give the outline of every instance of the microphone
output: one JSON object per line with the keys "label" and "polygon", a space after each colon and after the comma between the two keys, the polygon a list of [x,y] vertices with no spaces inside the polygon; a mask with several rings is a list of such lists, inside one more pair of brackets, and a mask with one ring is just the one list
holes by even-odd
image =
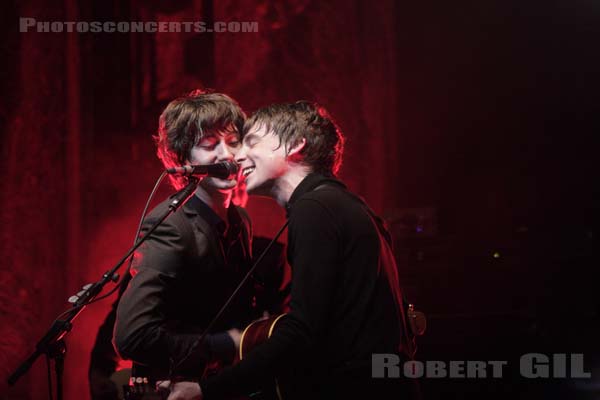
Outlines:
{"label": "microphone", "polygon": [[170,174],[179,174],[185,176],[199,176],[206,177],[208,176],[223,179],[230,179],[237,175],[239,168],[238,164],[232,161],[219,162],[221,163],[202,165],[188,165],[170,168],[166,169],[166,172]]}

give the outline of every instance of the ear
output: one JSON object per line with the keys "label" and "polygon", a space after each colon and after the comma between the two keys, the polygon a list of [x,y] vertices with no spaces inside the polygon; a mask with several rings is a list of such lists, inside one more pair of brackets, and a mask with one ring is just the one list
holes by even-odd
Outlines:
{"label": "ear", "polygon": [[306,140],[304,137],[300,139],[298,143],[289,149],[287,153],[287,157],[293,158],[298,157],[301,155],[299,154],[305,146],[306,144]]}

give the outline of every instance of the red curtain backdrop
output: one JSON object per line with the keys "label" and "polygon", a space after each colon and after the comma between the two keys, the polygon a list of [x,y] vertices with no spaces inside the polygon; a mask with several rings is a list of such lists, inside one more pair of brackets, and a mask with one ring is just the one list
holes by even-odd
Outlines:
{"label": "red curtain backdrop", "polygon": [[[0,399],[34,400],[47,398],[45,363],[41,358],[14,388],[7,387],[6,378],[31,351],[54,317],[68,308],[66,299],[113,266],[129,247],[146,197],[161,169],[152,144],[159,113],[168,100],[202,85],[234,96],[248,113],[266,104],[303,99],[320,102],[336,119],[348,138],[341,178],[389,221],[397,236],[405,234],[407,212],[430,214],[433,234],[424,241],[413,238],[398,249],[405,288],[430,314],[451,316],[435,320],[423,350],[425,356],[465,359],[467,346],[490,350],[479,330],[509,326],[502,321],[483,325],[476,315],[529,315],[536,324],[520,325],[511,332],[526,332],[533,343],[550,336],[567,347],[581,339],[553,331],[555,311],[565,311],[564,297],[582,306],[584,315],[595,315],[600,308],[590,280],[591,250],[597,240],[592,214],[599,204],[589,171],[596,169],[591,142],[600,127],[599,60],[594,38],[600,37],[600,9],[583,0],[559,4],[513,1],[472,2],[342,1],[191,0],[171,2],[129,0],[82,3],[70,0],[50,4],[43,0],[7,1],[3,4],[1,97],[0,222]],[[33,17],[41,21],[257,21],[258,33],[19,33],[19,17]],[[97,329],[110,308],[111,299],[89,307],[76,321],[67,341],[65,400],[88,400],[87,374],[89,355]],[[257,235],[272,236],[283,221],[284,213],[271,200],[251,198],[248,206]],[[514,333],[500,348],[510,348],[519,340]],[[157,197],[157,202],[171,192],[165,185]],[[596,329],[580,329],[591,337]]]}

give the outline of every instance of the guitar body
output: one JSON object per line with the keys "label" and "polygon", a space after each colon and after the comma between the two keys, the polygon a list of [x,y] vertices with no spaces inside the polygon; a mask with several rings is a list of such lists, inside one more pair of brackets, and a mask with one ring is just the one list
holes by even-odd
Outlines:
{"label": "guitar body", "polygon": [[[280,315],[275,315],[265,319],[257,320],[248,325],[242,333],[240,341],[238,356],[239,360],[243,360],[254,348],[263,343],[268,339],[276,328],[276,325],[285,317],[285,313]],[[285,387],[285,378],[279,378],[274,380],[271,388],[265,388],[259,393],[253,395],[252,398],[280,400],[284,399],[282,387]]]}
{"label": "guitar body", "polygon": [[276,325],[286,314],[282,314],[280,315],[275,315],[265,319],[257,320],[248,325],[242,333],[240,341],[239,353],[238,354],[240,360],[244,358],[248,354],[257,346],[266,341],[271,335]]}

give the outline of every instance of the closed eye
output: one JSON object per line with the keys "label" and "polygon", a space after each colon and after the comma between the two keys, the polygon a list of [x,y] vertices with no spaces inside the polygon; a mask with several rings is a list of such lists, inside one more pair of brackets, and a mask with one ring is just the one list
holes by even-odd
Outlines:
{"label": "closed eye", "polygon": [[232,147],[236,147],[240,145],[241,143],[239,139],[234,139],[236,140],[232,140],[228,141],[228,145]]}
{"label": "closed eye", "polygon": [[248,135],[244,138],[244,144],[249,147],[251,148],[257,144],[258,143],[258,139],[256,135],[252,134]]}
{"label": "closed eye", "polygon": [[212,150],[216,148],[217,147],[217,143],[212,143],[210,144],[201,144],[197,147],[199,147],[206,150]]}

